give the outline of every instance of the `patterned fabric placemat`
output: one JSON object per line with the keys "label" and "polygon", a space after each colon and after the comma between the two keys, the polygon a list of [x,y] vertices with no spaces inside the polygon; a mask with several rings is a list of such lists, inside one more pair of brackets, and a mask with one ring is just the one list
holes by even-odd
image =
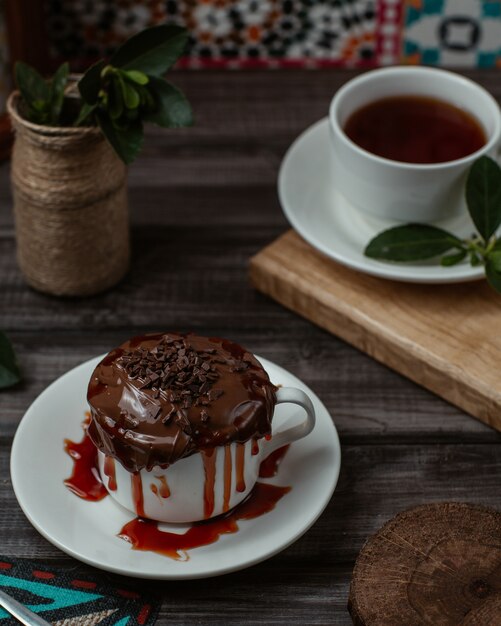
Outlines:
{"label": "patterned fabric placemat", "polygon": [[[0,556],[0,588],[55,626],[152,626],[156,620],[160,606],[159,599],[139,592],[130,587],[101,582],[88,576],[77,576],[75,570],[63,570],[26,559],[12,559]],[[18,626],[19,623],[0,607],[0,626]]]}

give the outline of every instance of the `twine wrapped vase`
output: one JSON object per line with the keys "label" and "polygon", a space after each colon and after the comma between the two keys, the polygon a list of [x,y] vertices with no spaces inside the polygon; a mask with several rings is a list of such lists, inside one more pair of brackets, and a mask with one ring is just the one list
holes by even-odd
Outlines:
{"label": "twine wrapped vase", "polygon": [[114,286],[127,272],[129,258],[129,244],[126,178],[126,167],[113,151],[97,127],[52,127],[33,124],[19,114],[19,94],[14,92],[7,104],[16,135],[12,158],[11,175],[16,227],[18,263],[27,282],[36,289],[57,296],[82,296],[95,294]]}

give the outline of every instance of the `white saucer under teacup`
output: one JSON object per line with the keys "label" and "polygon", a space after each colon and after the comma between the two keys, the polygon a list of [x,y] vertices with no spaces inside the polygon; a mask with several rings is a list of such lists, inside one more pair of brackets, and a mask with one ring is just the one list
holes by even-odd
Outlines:
{"label": "white saucer under teacup", "polygon": [[[303,132],[289,148],[282,163],[278,180],[279,197],[284,213],[294,229],[312,246],[341,264],[364,273],[395,280],[420,283],[450,283],[477,280],[484,276],[484,267],[473,267],[466,261],[451,267],[442,267],[435,261],[399,264],[375,260],[364,256],[364,249],[368,242],[380,232],[398,223],[371,216],[356,209],[335,187],[332,176],[333,160],[328,118],[324,118]],[[461,237],[470,236],[475,230],[469,215],[465,215],[443,220],[434,224]]]}

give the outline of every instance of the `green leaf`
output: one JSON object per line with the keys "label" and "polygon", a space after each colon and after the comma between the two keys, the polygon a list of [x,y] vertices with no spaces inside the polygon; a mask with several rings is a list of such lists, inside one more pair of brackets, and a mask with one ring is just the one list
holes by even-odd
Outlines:
{"label": "green leaf", "polygon": [[14,351],[6,335],[0,331],[0,389],[9,387],[17,383],[21,380],[21,377],[19,368]]}
{"label": "green leaf", "polygon": [[469,212],[478,231],[485,241],[489,240],[501,223],[501,169],[495,161],[488,157],[484,156],[476,160],[469,172],[466,185],[466,199]]}
{"label": "green leaf", "polygon": [[65,93],[65,89],[67,84],[69,72],[69,63],[63,63],[58,69],[54,75],[51,84],[51,122],[54,126],[58,124],[63,104]]}
{"label": "green leaf", "polygon": [[119,74],[118,78],[120,83],[124,103],[127,109],[135,109],[139,106],[140,102],[140,97],[136,90],[130,83],[125,80]]}
{"label": "green leaf", "polygon": [[187,99],[181,91],[168,82],[162,79],[154,77],[150,77],[150,82],[147,88],[155,99],[156,107],[153,111],[145,111],[143,114],[143,119],[163,127],[175,128],[188,126],[192,125],[193,121],[192,109]]}
{"label": "green leaf", "polygon": [[470,263],[472,267],[477,267],[482,264],[482,260],[478,253],[473,250],[469,250],[469,255]]}
{"label": "green leaf", "polygon": [[[139,111],[136,107],[136,109],[125,109],[124,114],[125,119],[130,121],[134,121],[140,119],[140,116]],[[115,126],[117,126],[116,123]]]}
{"label": "green leaf", "polygon": [[125,164],[129,164],[133,161],[140,151],[143,143],[143,130],[141,121],[139,120],[119,129],[115,128],[107,115],[103,112],[99,112],[98,116],[98,122],[101,129],[106,138],[112,147]]}
{"label": "green leaf", "polygon": [[501,251],[501,238],[499,239],[494,239],[492,243],[492,247],[490,249],[491,252],[497,251]]}
{"label": "green leaf", "polygon": [[462,241],[447,231],[431,226],[423,224],[409,224],[388,229],[378,235],[369,242],[364,252],[366,256],[377,259],[396,261],[415,261],[429,259],[444,253],[453,248],[463,248]]}
{"label": "green leaf", "polygon": [[445,256],[441,258],[440,263],[442,266],[447,267],[455,265],[459,263],[464,260],[467,255],[467,251],[463,249],[458,252]]}
{"label": "green leaf", "polygon": [[148,84],[149,80],[148,76],[142,72],[135,70],[129,70],[123,72],[130,80],[140,85],[144,85]]}
{"label": "green leaf", "polygon": [[501,273],[501,251],[494,251],[496,252],[492,252],[488,255],[487,262],[496,272]]}
{"label": "green leaf", "polygon": [[101,72],[105,65],[105,61],[101,60],[89,68],[78,82],[78,87],[81,95],[84,101],[91,105],[96,103],[98,99],[98,95],[101,88]]}
{"label": "green leaf", "polygon": [[497,292],[501,293],[501,273],[496,268],[495,264],[491,262],[491,259],[489,258],[486,263],[485,270],[486,275],[489,285]]}
{"label": "green leaf", "polygon": [[91,105],[83,101],[81,107],[79,114],[73,126],[78,126],[82,125],[84,121],[86,121],[89,116],[94,112],[97,107],[97,104],[93,104]]}
{"label": "green leaf", "polygon": [[22,97],[29,106],[33,106],[33,103],[37,101],[48,103],[50,99],[50,90],[49,86],[42,76],[32,67],[22,62],[15,63],[15,72],[16,82]]}
{"label": "green leaf", "polygon": [[108,109],[110,116],[113,120],[117,120],[122,116],[124,109],[124,105],[123,100],[122,91],[118,77],[114,77],[111,82],[109,92],[109,100]]}
{"label": "green leaf", "polygon": [[161,75],[169,69],[184,51],[188,36],[186,29],[174,25],[161,24],[146,29],[131,37],[115,51],[110,60],[110,64],[124,70],[136,70],[151,75]]}
{"label": "green leaf", "polygon": [[47,112],[49,107],[49,103],[48,101],[40,100],[34,100],[31,104],[31,108],[38,113],[42,113]]}
{"label": "green leaf", "polygon": [[159,105],[155,96],[150,89],[150,86],[146,87],[140,86],[139,90],[141,98],[142,114],[143,116],[149,113],[156,111]]}

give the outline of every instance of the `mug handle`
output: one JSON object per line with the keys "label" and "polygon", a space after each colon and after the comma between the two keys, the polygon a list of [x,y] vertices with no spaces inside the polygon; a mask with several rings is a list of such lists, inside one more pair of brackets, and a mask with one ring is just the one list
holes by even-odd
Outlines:
{"label": "mug handle", "polygon": [[276,393],[276,404],[287,403],[297,404],[304,409],[306,413],[306,417],[301,423],[282,430],[277,430],[277,432],[272,432],[272,437],[267,446],[267,451],[273,451],[283,446],[291,443],[308,435],[313,429],[315,425],[315,411],[312,403],[310,399],[302,390],[292,387],[280,387]]}

